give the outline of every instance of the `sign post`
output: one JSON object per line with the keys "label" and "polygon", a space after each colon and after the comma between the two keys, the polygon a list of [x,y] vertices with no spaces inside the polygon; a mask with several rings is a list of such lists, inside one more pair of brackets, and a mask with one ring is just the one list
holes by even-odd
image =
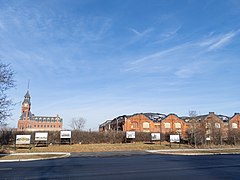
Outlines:
{"label": "sign post", "polygon": [[31,135],[16,135],[16,139],[15,148],[16,150],[16,146],[19,145],[29,145],[29,149],[31,149],[31,145],[30,147],[31,143]]}
{"label": "sign post", "polygon": [[36,132],[35,135],[35,144],[37,145],[42,143],[43,144],[47,146],[48,146],[48,132]]}
{"label": "sign post", "polygon": [[161,137],[160,133],[151,133],[151,141],[161,141]]}
{"label": "sign post", "polygon": [[71,144],[71,131],[67,131],[63,130],[64,131],[60,131],[60,134],[61,144]]}
{"label": "sign post", "polygon": [[131,142],[134,138],[135,140],[135,131],[126,131],[126,142],[130,141]]}
{"label": "sign post", "polygon": [[170,135],[170,146],[171,148],[171,143],[174,142],[178,142],[180,147],[180,136],[178,135]]}

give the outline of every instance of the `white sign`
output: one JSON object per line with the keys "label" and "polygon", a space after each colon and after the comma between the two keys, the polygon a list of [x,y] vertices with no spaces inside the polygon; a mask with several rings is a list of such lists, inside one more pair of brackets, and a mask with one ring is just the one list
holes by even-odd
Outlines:
{"label": "white sign", "polygon": [[178,135],[170,135],[170,142],[180,142],[180,136]]}
{"label": "white sign", "polygon": [[47,141],[48,136],[48,132],[36,132],[35,135],[35,141]]}
{"label": "white sign", "polygon": [[212,139],[210,137],[206,137],[206,140],[209,141]]}
{"label": "white sign", "polygon": [[151,140],[154,140],[152,141],[156,140],[160,140],[160,133],[151,133]]}
{"label": "white sign", "polygon": [[17,145],[22,144],[30,144],[31,139],[31,135],[16,135],[16,144],[19,144]]}
{"label": "white sign", "polygon": [[126,138],[133,139],[135,138],[135,131],[127,131],[126,134]]}
{"label": "white sign", "polygon": [[63,138],[71,138],[71,131],[60,131],[60,136],[61,140]]}

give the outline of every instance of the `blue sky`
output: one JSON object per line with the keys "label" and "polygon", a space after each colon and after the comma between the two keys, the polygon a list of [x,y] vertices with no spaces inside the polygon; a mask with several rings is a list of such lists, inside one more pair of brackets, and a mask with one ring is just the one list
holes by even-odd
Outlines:
{"label": "blue sky", "polygon": [[[16,87],[9,93],[15,102],[21,102],[26,92],[29,79],[32,105],[32,112],[37,115],[47,115],[52,116],[59,114],[64,120],[64,128],[69,128],[68,124],[73,117],[83,117],[87,121],[85,129],[97,130],[99,124],[107,120],[121,115],[144,112],[175,113],[180,116],[188,114],[189,110],[195,110],[200,114],[205,114],[211,111],[230,116],[240,111],[239,81],[240,53],[240,0],[221,1],[217,0],[184,0],[178,1],[174,0],[86,0],[70,1],[66,0],[18,1],[0,0],[0,58],[3,62],[10,63],[15,73]],[[21,111],[21,103],[17,103],[13,110],[13,116],[9,122],[12,127],[16,127]]]}

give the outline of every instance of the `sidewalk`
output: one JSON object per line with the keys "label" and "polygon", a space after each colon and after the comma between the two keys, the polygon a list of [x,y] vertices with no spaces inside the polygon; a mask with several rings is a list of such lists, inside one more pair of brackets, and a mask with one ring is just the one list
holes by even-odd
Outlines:
{"label": "sidewalk", "polygon": [[[44,153],[21,153],[5,154],[0,154],[0,163],[3,162],[13,162],[26,161],[30,161],[41,160],[50,159],[63,158],[68,157],[72,154],[71,153],[57,152],[48,152]],[[7,159],[1,160],[1,157],[9,157],[9,159]],[[32,156],[29,158],[25,158],[29,156]],[[16,158],[14,157],[15,155],[16,157]]]}

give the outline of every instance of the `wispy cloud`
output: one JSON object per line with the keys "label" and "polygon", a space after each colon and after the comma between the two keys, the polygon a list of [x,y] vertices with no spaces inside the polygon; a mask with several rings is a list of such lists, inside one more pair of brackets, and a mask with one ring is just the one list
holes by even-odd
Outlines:
{"label": "wispy cloud", "polygon": [[133,33],[139,37],[142,37],[146,35],[147,34],[148,34],[153,31],[153,28],[149,28],[145,30],[142,32],[139,31],[133,28],[129,28],[129,30],[133,32]]}
{"label": "wispy cloud", "polygon": [[182,25],[178,26],[177,27],[173,29],[167,30],[168,31],[164,33],[160,36],[162,36],[166,38],[172,37],[173,36],[177,34],[178,32],[182,27]]}
{"label": "wispy cloud", "polygon": [[178,68],[178,70],[176,70],[175,75],[179,78],[188,78],[193,76],[197,74],[201,74],[201,73],[205,72],[206,68],[203,68],[207,66],[208,62],[204,61],[200,60],[202,61],[196,61],[190,62]]}
{"label": "wispy cloud", "polygon": [[210,51],[216,50],[225,46],[232,42],[237,35],[238,35],[239,31],[239,30],[235,31],[234,31],[220,35],[216,36],[213,36],[207,39],[208,40],[203,40],[203,41],[198,44],[203,47],[207,47],[207,50]]}
{"label": "wispy cloud", "polygon": [[[182,44],[161,50],[157,52],[143,56],[134,60],[130,60],[125,64],[124,71],[129,72],[129,71],[138,72],[143,72],[147,73],[148,72],[168,73],[175,74],[179,78],[188,78],[193,76],[196,74],[203,73],[202,69],[204,69],[203,66],[208,67],[207,64],[211,64],[214,60],[213,56],[215,56],[215,51],[225,46],[234,41],[234,37],[238,36],[239,30],[235,31],[228,32],[222,35],[214,35],[214,33],[210,34],[211,38],[208,37],[203,40],[197,40],[186,42]],[[209,61],[205,61],[206,58]]]}
{"label": "wispy cloud", "polygon": [[[147,66],[150,67],[148,66],[154,67],[150,69],[153,69],[158,70],[161,68],[162,70],[167,68],[169,61],[169,56],[175,52],[180,51],[178,50],[184,49],[190,45],[188,44],[184,44],[177,46],[163,50],[157,52],[149,55],[144,56],[135,60],[131,61],[127,63],[124,69],[124,71],[142,71],[142,69],[143,67],[146,71]],[[156,68],[156,65],[159,66],[160,66],[160,68]],[[152,66],[154,66],[155,64],[155,67]]]}

